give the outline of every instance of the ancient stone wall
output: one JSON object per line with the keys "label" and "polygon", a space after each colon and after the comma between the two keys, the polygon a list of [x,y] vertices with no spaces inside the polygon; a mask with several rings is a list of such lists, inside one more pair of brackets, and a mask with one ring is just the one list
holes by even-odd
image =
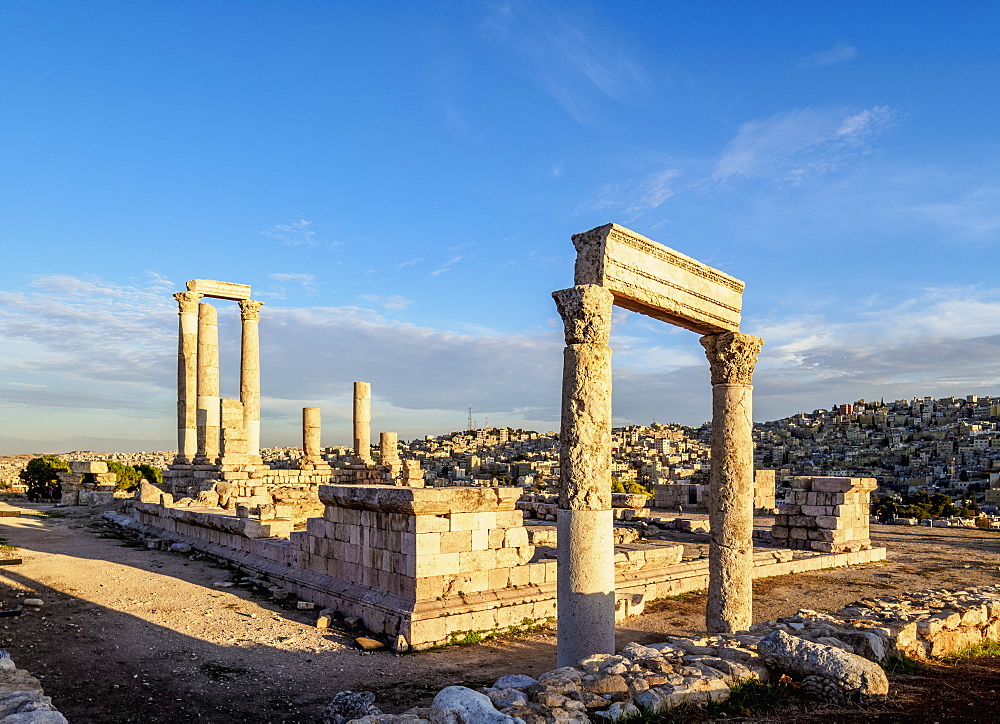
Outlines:
{"label": "ancient stone wall", "polygon": [[805,477],[793,478],[793,488],[780,508],[771,531],[772,541],[777,545],[823,552],[849,552],[870,549],[869,526],[870,494],[877,486],[875,478]]}

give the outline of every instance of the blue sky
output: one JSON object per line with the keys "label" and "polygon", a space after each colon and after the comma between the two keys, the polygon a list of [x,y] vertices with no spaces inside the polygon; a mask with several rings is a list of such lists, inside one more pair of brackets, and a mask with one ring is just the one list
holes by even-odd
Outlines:
{"label": "blue sky", "polygon": [[[625,2],[619,3],[44,2],[11,0],[0,12],[0,453],[173,448],[177,308],[171,296],[193,277],[247,283],[265,303],[261,320],[265,444],[297,444],[301,406],[323,408],[325,444],[348,444],[351,381],[373,382],[374,431],[396,430],[405,438],[462,428],[470,403],[479,423],[557,430],[562,338],[550,292],[572,285],[572,235],[612,220],[746,281],[743,330],[766,338],[755,381],[755,417],[762,421],[858,398],[1000,393],[1000,292],[997,281],[1000,228],[1000,52],[998,3]],[[702,422],[710,417],[709,371],[696,335],[622,311],[614,333],[615,423]],[[221,303],[223,394],[236,397],[238,321],[233,305]]]}

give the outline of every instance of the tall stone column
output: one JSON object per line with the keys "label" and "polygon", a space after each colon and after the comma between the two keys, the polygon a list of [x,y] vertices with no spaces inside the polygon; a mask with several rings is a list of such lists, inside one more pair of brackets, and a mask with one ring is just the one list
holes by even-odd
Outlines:
{"label": "tall stone column", "polygon": [[709,512],[711,531],[709,555],[709,584],[706,616],[707,630],[712,633],[730,633],[749,628],[752,622],[753,513],[754,487],[752,424],[752,377],[758,354],[764,342],[760,338],[736,332],[701,337],[710,364],[713,389],[713,425]]}
{"label": "tall stone column", "polygon": [[371,413],[371,383],[355,381],[354,386],[353,425],[353,432],[355,455],[355,464],[362,464],[369,465],[374,464],[371,454],[371,433],[370,429]]}
{"label": "tall stone column", "polygon": [[598,285],[582,285],[552,293],[565,327],[565,338],[560,443],[560,489],[557,519],[558,539],[558,666],[575,666],[582,658],[595,653],[615,653],[615,601],[613,523],[611,504],[611,352],[609,345],[613,299],[612,292]]}
{"label": "tall stone column", "polygon": [[253,456],[259,456],[260,442],[260,379],[259,346],[259,311],[264,302],[252,300],[239,300],[242,325],[241,348],[240,399],[243,404],[244,418],[244,427],[247,437],[248,453]]}
{"label": "tall stone column", "polygon": [[198,303],[203,295],[189,291],[173,294],[179,305],[179,325],[177,382],[178,452],[172,464],[179,465],[190,464],[197,453],[197,357]]}
{"label": "tall stone column", "polygon": [[221,407],[220,402],[217,310],[212,304],[202,302],[198,307],[197,382],[197,429],[198,449],[193,463],[203,465],[216,464],[219,452]]}

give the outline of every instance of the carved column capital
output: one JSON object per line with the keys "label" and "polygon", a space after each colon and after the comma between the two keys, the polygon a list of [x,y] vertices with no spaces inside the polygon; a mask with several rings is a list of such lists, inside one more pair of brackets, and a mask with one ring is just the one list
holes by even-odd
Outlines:
{"label": "carved column capital", "polygon": [[730,384],[751,385],[758,354],[763,345],[763,339],[739,332],[728,332],[722,334],[702,336],[700,341],[704,348],[711,367],[711,380],[713,385]]}
{"label": "carved column capital", "polygon": [[260,317],[259,312],[264,303],[263,301],[251,300],[241,300],[238,302],[241,312],[241,321],[249,321],[258,322]]}
{"label": "carved column capital", "polygon": [[599,285],[580,285],[567,289],[556,291],[552,294],[565,327],[565,344],[570,345],[585,343],[608,344],[611,328],[614,297],[611,291]]}
{"label": "carved column capital", "polygon": [[173,294],[179,305],[179,313],[193,313],[197,312],[199,303],[203,296],[202,294],[196,292],[186,291]]}

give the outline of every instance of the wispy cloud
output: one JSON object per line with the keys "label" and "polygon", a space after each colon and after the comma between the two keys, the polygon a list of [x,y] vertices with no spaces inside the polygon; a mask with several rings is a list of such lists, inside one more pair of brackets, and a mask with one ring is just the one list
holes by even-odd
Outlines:
{"label": "wispy cloud", "polygon": [[310,291],[314,291],[316,287],[316,278],[314,274],[308,273],[273,273],[268,276],[274,280],[281,283],[295,283]]}
{"label": "wispy cloud", "polygon": [[894,113],[887,105],[858,111],[803,109],[778,113],[766,119],[744,123],[715,165],[712,179],[718,183],[743,178],[764,178],[797,184],[810,177],[823,175],[841,168],[850,160],[869,151],[870,139],[893,123]]}
{"label": "wispy cloud", "polygon": [[414,258],[397,264],[397,268],[404,268],[410,266],[416,265],[424,260],[421,256],[420,258]]}
{"label": "wispy cloud", "polygon": [[513,54],[529,60],[533,80],[572,117],[579,122],[590,123],[598,119],[598,103],[610,99],[619,103],[628,104],[645,95],[647,82],[642,65],[631,55],[625,42],[617,40],[612,28],[577,11],[571,16],[563,12],[531,4],[498,3],[490,7],[481,25],[490,36],[499,39]]}
{"label": "wispy cloud", "polygon": [[618,209],[625,214],[635,214],[658,208],[678,192],[677,182],[682,173],[680,169],[672,168],[652,173],[645,177],[620,183],[606,185],[600,190],[595,198],[583,205],[586,210]]}
{"label": "wispy cloud", "polygon": [[1000,186],[992,185],[982,185],[971,189],[960,191],[947,200],[926,203],[909,207],[911,211],[932,222],[967,234],[973,237],[981,237],[985,235],[991,235],[1000,230]]}
{"label": "wispy cloud", "polygon": [[828,66],[856,58],[859,54],[855,46],[840,43],[829,49],[812,54],[803,58],[797,66],[797,68],[821,67]]}
{"label": "wispy cloud", "polygon": [[400,295],[390,295],[386,296],[366,294],[361,297],[378,305],[387,310],[401,310],[415,303],[411,300],[407,299]]}
{"label": "wispy cloud", "polygon": [[434,271],[430,272],[429,276],[434,277],[438,276],[448,271],[450,271],[453,266],[464,258],[463,256],[458,255],[451,257],[451,259]]}
{"label": "wispy cloud", "polygon": [[282,242],[289,246],[315,246],[320,243],[316,236],[316,232],[310,228],[313,222],[301,219],[289,224],[269,226],[258,233]]}

